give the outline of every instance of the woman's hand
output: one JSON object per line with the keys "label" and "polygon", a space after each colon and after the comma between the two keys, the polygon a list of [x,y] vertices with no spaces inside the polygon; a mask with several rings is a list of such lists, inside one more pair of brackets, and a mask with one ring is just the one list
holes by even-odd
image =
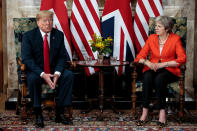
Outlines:
{"label": "woman's hand", "polygon": [[158,65],[156,64],[158,63],[153,63],[148,60],[147,59],[144,63],[144,65],[148,66],[152,71],[153,69],[156,73],[157,69],[159,69]]}
{"label": "woman's hand", "polygon": [[162,62],[164,63],[155,63],[157,67],[157,70],[163,68],[168,67],[168,63],[166,62]]}
{"label": "woman's hand", "polygon": [[169,61],[168,63],[168,67],[176,67],[180,64],[175,61]]}
{"label": "woman's hand", "polygon": [[141,63],[147,66],[152,70],[156,71],[159,67],[158,67],[157,63],[153,63],[146,59],[141,59],[140,58],[139,63]]}
{"label": "woman's hand", "polygon": [[[176,67],[180,64],[175,61],[168,61],[170,62],[156,63],[151,63],[155,65],[154,66],[150,65],[150,66],[154,68],[150,68],[153,69],[154,71],[158,71],[156,70],[167,67]],[[148,66],[148,65],[147,64],[147,66]]]}
{"label": "woman's hand", "polygon": [[168,67],[176,67],[180,64],[175,61],[167,61],[169,62],[157,63],[157,65],[158,69]]}
{"label": "woman's hand", "polygon": [[175,67],[179,65],[180,64],[175,61],[171,61],[159,63],[153,63],[148,60],[144,59],[140,59],[139,62],[140,63],[142,63],[147,66],[152,70],[156,71],[155,72],[159,69],[167,67]]}

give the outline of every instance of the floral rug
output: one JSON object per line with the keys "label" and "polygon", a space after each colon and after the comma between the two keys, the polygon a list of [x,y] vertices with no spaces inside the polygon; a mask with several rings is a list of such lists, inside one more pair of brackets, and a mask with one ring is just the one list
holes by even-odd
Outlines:
{"label": "floral rug", "polygon": [[50,112],[46,111],[43,112],[44,120],[45,127],[41,129],[36,129],[34,126],[34,115],[30,114],[28,119],[26,120],[21,120],[20,115],[16,115],[14,111],[9,111],[1,112],[0,115],[0,128],[4,131],[20,131],[18,130],[25,131],[78,131],[197,131],[197,111],[189,112],[189,116],[185,117],[185,121],[181,123],[177,120],[176,120],[178,116],[168,116],[167,126],[164,128],[159,128],[156,124],[157,117],[152,117],[148,123],[145,126],[141,127],[137,127],[135,124],[136,119],[134,119],[131,115],[130,110],[122,110],[120,114],[113,113],[111,110],[104,110],[103,115],[103,120],[99,122],[97,115],[98,117],[99,111],[97,110],[93,110],[89,113],[85,114],[82,114],[80,110],[74,110],[73,113],[73,125],[66,125],[58,124],[54,122],[55,118],[54,112]]}

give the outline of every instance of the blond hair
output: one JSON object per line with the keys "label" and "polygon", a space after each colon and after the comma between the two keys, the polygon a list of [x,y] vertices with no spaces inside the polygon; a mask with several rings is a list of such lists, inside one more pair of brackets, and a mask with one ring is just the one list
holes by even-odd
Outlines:
{"label": "blond hair", "polygon": [[36,16],[36,20],[39,21],[39,19],[45,16],[47,16],[53,18],[53,12],[46,10],[41,10],[43,11],[39,11]]}

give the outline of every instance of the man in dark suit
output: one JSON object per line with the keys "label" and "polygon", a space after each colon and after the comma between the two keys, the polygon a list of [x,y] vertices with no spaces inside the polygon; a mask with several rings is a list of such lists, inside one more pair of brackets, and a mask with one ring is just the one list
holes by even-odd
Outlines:
{"label": "man in dark suit", "polygon": [[[58,123],[69,124],[73,124],[70,120],[64,116],[64,110],[65,106],[71,105],[72,99],[71,101],[72,96],[73,76],[72,72],[66,69],[67,65],[67,61],[70,59],[66,51],[64,43],[64,34],[51,26],[53,26],[53,12],[47,11],[41,11],[37,14],[36,19],[38,27],[24,34],[22,41],[22,50],[21,48],[22,56],[22,63],[26,64],[27,70],[27,84],[32,102],[33,102],[34,111],[36,116],[36,123],[35,121],[37,127],[44,127],[42,112],[41,105],[41,84],[45,83],[48,84],[51,89],[57,89],[58,93],[58,100],[56,103],[56,116],[55,121]],[[58,87],[55,87],[57,83]]]}

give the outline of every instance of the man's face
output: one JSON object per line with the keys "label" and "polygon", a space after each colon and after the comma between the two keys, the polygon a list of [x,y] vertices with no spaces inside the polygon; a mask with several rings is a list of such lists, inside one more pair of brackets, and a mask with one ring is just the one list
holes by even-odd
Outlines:
{"label": "man's face", "polygon": [[38,27],[44,32],[47,33],[51,31],[53,26],[53,18],[49,16],[44,16],[38,20],[37,23]]}

